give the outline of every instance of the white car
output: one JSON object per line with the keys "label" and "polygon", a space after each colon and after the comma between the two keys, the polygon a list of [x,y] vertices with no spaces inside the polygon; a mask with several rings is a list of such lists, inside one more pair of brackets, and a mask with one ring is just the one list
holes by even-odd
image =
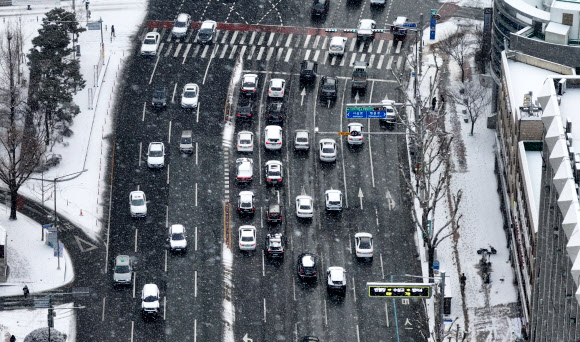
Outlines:
{"label": "white car", "polygon": [[157,315],[159,311],[160,305],[159,301],[160,297],[159,289],[156,284],[145,284],[142,291],[142,297],[141,295],[142,302],[141,306],[143,314],[153,315]]}
{"label": "white car", "polygon": [[347,137],[348,144],[353,145],[361,145],[363,144],[363,140],[362,131],[363,125],[359,123],[349,123],[348,126],[349,135]]}
{"label": "white car", "polygon": [[242,131],[238,133],[237,146],[237,151],[240,152],[246,152],[250,153],[253,152],[254,136],[253,132],[247,131]]}
{"label": "white car", "polygon": [[255,211],[254,202],[254,195],[252,191],[242,191],[239,193],[238,200],[238,213],[241,215],[254,215]]}
{"label": "white car", "polygon": [[181,252],[181,251],[185,252],[187,248],[187,242],[185,229],[183,225],[179,224],[175,224],[170,226],[169,230],[169,234],[168,238],[170,250],[176,252]]}
{"label": "white car", "polygon": [[141,55],[144,56],[153,56],[157,54],[157,50],[159,46],[160,40],[160,34],[156,32],[150,32],[146,34],[145,38],[141,47]]}
{"label": "white car", "polygon": [[355,233],[355,244],[356,256],[360,258],[373,258],[373,236],[369,233]]}
{"label": "white car", "polygon": [[341,191],[340,190],[336,190],[330,189],[332,190],[327,190],[325,193],[325,202],[326,210],[331,211],[341,211],[343,208],[343,196]]}
{"label": "white car", "polygon": [[198,85],[194,83],[189,83],[184,86],[181,97],[181,107],[184,108],[197,108],[198,105],[199,89]]}
{"label": "white car", "polygon": [[265,165],[265,175],[267,184],[272,185],[278,185],[282,183],[283,179],[283,167],[282,162],[275,160],[268,160]]}
{"label": "white car", "polygon": [[280,150],[282,146],[282,127],[275,125],[269,125],[265,127],[265,148],[268,150]]}
{"label": "white car", "polygon": [[301,150],[308,151],[309,149],[309,132],[306,130],[296,130],[295,133],[294,144],[294,148],[296,151]]}
{"label": "white car", "polygon": [[339,267],[333,266],[335,267],[328,267],[327,272],[327,291],[330,293],[337,293],[343,295],[346,293],[346,272],[343,267]]}
{"label": "white car", "polygon": [[332,162],[336,161],[337,154],[336,143],[334,139],[321,139],[319,142],[319,157],[321,161],[326,162]]}
{"label": "white car", "polygon": [[256,74],[245,74],[242,79],[241,90],[242,95],[251,96],[255,97],[257,95],[258,83],[258,75]]}
{"label": "white car", "polygon": [[312,197],[311,197],[307,195],[301,195],[296,197],[296,213],[297,217],[302,218],[312,218],[313,216],[313,202]]}
{"label": "white car", "polygon": [[284,97],[285,87],[285,80],[283,79],[278,78],[274,78],[270,80],[268,96],[274,98],[282,98]]}
{"label": "white car", "polygon": [[147,213],[147,208],[146,197],[143,191],[132,191],[129,196],[130,204],[130,210],[132,218],[146,217]]}
{"label": "white car", "polygon": [[365,40],[374,38],[374,31],[376,27],[376,23],[374,20],[370,19],[361,19],[358,26],[357,33],[357,39],[360,40]]}
{"label": "white car", "polygon": [[386,2],[386,0],[370,0],[370,5],[373,6],[385,6]]}
{"label": "white car", "polygon": [[197,38],[198,43],[202,44],[206,44],[213,43],[213,41],[217,28],[217,24],[215,21],[209,20],[205,20],[207,21],[202,22],[198,33]]}
{"label": "white car", "polygon": [[256,227],[249,225],[244,225],[239,228],[239,246],[240,250],[247,251],[251,251],[256,249]]}
{"label": "white car", "polygon": [[253,160],[248,158],[238,158],[236,161],[236,179],[238,183],[248,183],[252,181],[253,173]]}
{"label": "white car", "polygon": [[334,56],[332,55],[342,56],[344,55],[347,38],[343,37],[332,37],[329,46],[329,55]]}
{"label": "white car", "polygon": [[165,153],[164,144],[161,142],[151,142],[149,145],[147,155],[147,166],[150,168],[163,168],[164,166]]}
{"label": "white car", "polygon": [[176,22],[175,20],[172,30],[172,36],[175,38],[182,39],[186,37],[187,31],[190,26],[191,22],[191,18],[190,14],[182,13],[177,16]]}

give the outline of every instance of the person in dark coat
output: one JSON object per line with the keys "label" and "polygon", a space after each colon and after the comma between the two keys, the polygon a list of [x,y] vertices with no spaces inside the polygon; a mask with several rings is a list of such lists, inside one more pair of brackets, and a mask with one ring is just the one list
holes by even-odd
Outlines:
{"label": "person in dark coat", "polygon": [[115,33],[115,29],[113,24],[111,27],[111,37],[116,37]]}
{"label": "person in dark coat", "polygon": [[431,106],[432,104],[431,109],[434,110],[435,110],[437,102],[437,99],[435,95],[432,99]]}
{"label": "person in dark coat", "polygon": [[29,290],[26,284],[23,288],[23,294],[25,299],[27,298],[29,294]]}

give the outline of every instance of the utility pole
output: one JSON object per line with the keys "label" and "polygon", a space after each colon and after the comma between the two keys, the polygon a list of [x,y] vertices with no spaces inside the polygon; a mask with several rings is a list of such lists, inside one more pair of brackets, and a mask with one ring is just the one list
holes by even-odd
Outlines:
{"label": "utility pole", "polygon": [[420,31],[420,35],[419,62],[419,75],[422,75],[422,57],[423,39],[422,41],[423,35],[423,22],[424,18],[423,13],[420,13],[419,27]]}

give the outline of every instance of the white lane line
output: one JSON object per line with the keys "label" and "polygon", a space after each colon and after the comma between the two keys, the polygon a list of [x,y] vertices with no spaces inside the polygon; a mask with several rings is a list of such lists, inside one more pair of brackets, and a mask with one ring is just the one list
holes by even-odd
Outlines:
{"label": "white lane line", "polygon": [[365,45],[363,44],[365,43],[361,43],[359,46],[358,52],[361,53],[362,53]]}
{"label": "white lane line", "polygon": [[[256,47],[257,46],[251,46],[251,48],[247,58],[247,60],[251,60],[255,51]],[[256,59],[259,60],[259,58]]]}
{"label": "white lane line", "polygon": [[138,166],[141,166],[142,156],[142,142],[140,142],[139,145],[139,153],[138,162]]}
{"label": "white lane line", "polygon": [[402,46],[402,41],[398,41],[397,44],[396,50],[395,53],[398,54],[399,54]]}
{"label": "white lane line", "polygon": [[200,105],[199,101],[196,109],[196,123],[200,122],[199,121]]}
{"label": "white lane line", "polygon": [[271,32],[268,40],[267,45],[267,46],[271,46],[272,42],[274,38],[275,34],[273,31],[272,34]]}
{"label": "white lane line", "polygon": [[289,48],[287,52],[284,60],[285,62],[289,62],[289,60],[293,50],[292,48]]}
{"label": "white lane line", "polygon": [[308,60],[310,55],[310,51],[311,52],[309,48],[307,51],[306,49],[304,60]]}
{"label": "white lane line", "polygon": [[205,58],[208,50],[209,49],[209,45],[205,45],[201,55],[200,58]]}
{"label": "white lane line", "polygon": [[171,52],[171,50],[173,46],[173,44],[169,44],[169,48],[166,51],[164,55],[164,57],[168,57]]}
{"label": "white lane line", "polygon": [[385,279],[384,268],[383,264],[382,253],[379,253],[380,258],[380,262],[382,275],[382,279]]}
{"label": "white lane line", "polygon": [[221,43],[221,44],[225,44],[225,42],[228,36],[231,31],[225,31],[225,33],[222,38]]}
{"label": "white lane line", "polygon": [[307,48],[309,42],[312,36],[311,35],[307,35],[303,46],[304,49]]}
{"label": "white lane line", "polygon": [[352,52],[353,52],[356,44],[356,38],[352,38],[354,39],[351,39],[351,43],[349,47],[349,50],[347,51]]}
{"label": "white lane line", "polygon": [[256,33],[258,32],[254,31],[253,31],[251,35],[250,40],[248,45],[253,45],[254,40],[256,36]]}
{"label": "white lane line", "polygon": [[360,342],[359,329],[359,325],[357,323],[356,327],[357,339],[358,342]]}
{"label": "white lane line", "polygon": [[320,37],[318,34],[315,38],[312,48],[315,49],[319,48],[318,47],[318,44],[320,40],[321,35]]}
{"label": "white lane line", "polygon": [[373,53],[370,57],[368,64],[368,67],[371,68],[372,68],[373,63],[374,63],[375,56]]}
{"label": "white lane line", "polygon": [[374,44],[373,46],[374,41],[373,41],[368,45],[367,50],[366,52],[368,53],[372,53],[373,48]]}
{"label": "white lane line", "polygon": [[318,57],[319,57],[320,50],[316,50],[313,58],[313,61],[316,62],[318,61]]}
{"label": "white lane line", "polygon": [[153,71],[152,71],[149,83],[150,85],[152,82],[152,80],[155,74],[156,69],[160,58],[160,57],[158,54],[157,59],[155,63]]}
{"label": "white lane line", "polygon": [[286,41],[285,46],[286,47],[288,48],[290,45],[291,41],[293,37],[293,36],[292,32],[288,37]]}
{"label": "white lane line", "polygon": [[269,47],[266,59],[266,61],[269,61],[270,60],[275,48],[273,47]]}
{"label": "white lane line", "polygon": [[327,63],[326,62],[328,61],[329,52],[327,51],[326,51],[325,50],[324,55],[322,62],[323,65]]}
{"label": "white lane line", "polygon": [[356,295],[355,280],[353,276],[352,279],[352,286],[354,302],[356,303]]}
{"label": "white lane line", "polygon": [[136,272],[133,272],[133,288],[132,295],[134,299],[136,296],[136,282],[137,284],[136,280],[137,274]]}
{"label": "white lane line", "polygon": [[198,229],[196,225],[194,235],[194,250],[197,251],[198,242],[197,237],[198,233],[197,235]]}
{"label": "white lane line", "polygon": [[280,46],[283,39],[283,37],[281,33],[278,37],[277,37],[275,46],[278,47]]}
{"label": "white lane line", "polygon": [[331,58],[331,62],[330,65],[333,66],[335,65],[337,58],[336,56],[332,56]]}
{"label": "white lane line", "polygon": [[166,248],[165,250],[164,267],[164,272],[167,273],[168,259],[168,252]]}
{"label": "white lane line", "polygon": [[199,184],[195,183],[195,205],[197,208],[198,204],[198,185]]}
{"label": "white lane line", "polygon": [[187,44],[187,46],[183,54],[183,59],[182,64],[185,64],[186,58],[187,60],[187,55],[190,49],[192,44]]}
{"label": "white lane line", "polygon": [[166,228],[169,228],[168,219],[168,205],[166,205]]}
{"label": "white lane line", "polygon": [[196,45],[193,52],[192,53],[191,57],[193,58],[194,57],[198,54],[201,47],[200,45]]}
{"label": "white lane line", "polygon": [[197,297],[197,271],[194,271],[194,297]]}
{"label": "white lane line", "polygon": [[264,298],[263,301],[264,314],[264,318],[263,319],[265,323],[266,321],[266,315],[267,311],[266,304],[266,298]]}
{"label": "white lane line", "polygon": [[387,327],[389,327],[389,323],[388,310],[387,302],[385,302],[385,313],[386,323]]}
{"label": "white lane line", "polygon": [[207,65],[202,82],[202,85],[205,85],[210,66],[215,56],[215,53],[217,46],[218,45],[214,46],[210,54],[210,57],[208,62]]}
{"label": "white lane line", "polygon": [[379,220],[378,213],[378,209],[375,209],[375,215],[376,221],[376,225],[379,226]]}
{"label": "white lane line", "polygon": [[194,342],[198,341],[197,340],[197,319],[194,319]]}
{"label": "white lane line", "polygon": [[234,45],[229,55],[228,59],[232,59],[236,51],[238,46],[236,45]]}
{"label": "white lane line", "polygon": [[182,43],[179,43],[175,52],[173,56],[174,58],[178,57],[178,55],[183,45]]}
{"label": "white lane line", "polygon": [[284,50],[284,49],[285,48],[282,47],[278,48],[276,57],[276,61],[279,61]]}
{"label": "white lane line", "polygon": [[326,300],[324,300],[324,316],[325,324],[327,327],[328,323],[328,319],[327,310]]}
{"label": "white lane line", "polygon": [[[261,60],[262,58],[263,53],[265,49],[265,48],[263,45],[258,52],[258,56],[257,54],[256,60]],[[255,46],[251,47],[254,48],[255,48]]]}
{"label": "white lane line", "polygon": [[170,181],[170,165],[167,165],[167,177],[166,184],[168,185]]}
{"label": "white lane line", "polygon": [[196,142],[195,151],[196,149],[195,164],[198,165],[198,152],[199,148],[198,147],[198,142]]}
{"label": "white lane line", "polygon": [[326,50],[326,47],[329,40],[329,37],[327,36],[325,36],[324,39],[321,49],[324,50]]}
{"label": "white lane line", "polygon": [[174,103],[175,103],[175,98],[177,86],[177,81],[174,86],[174,90],[173,90],[171,102]]}
{"label": "white lane line", "polygon": [[345,64],[346,59],[344,55],[343,56],[341,59],[340,66],[344,66]]}
{"label": "white lane line", "polygon": [[349,66],[351,66],[351,68],[354,64],[355,59],[356,61],[356,53],[353,53],[350,60]]}
{"label": "white lane line", "polygon": [[264,278],[265,276],[265,253],[263,249],[262,251],[262,274]]}
{"label": "white lane line", "polygon": [[259,37],[257,45],[261,45],[263,44],[266,33],[267,32],[261,32],[260,37]]}
{"label": "white lane line", "polygon": [[243,56],[241,57],[243,60],[243,57],[245,53],[247,46],[243,45],[240,50],[240,56]]}
{"label": "white lane line", "polygon": [[226,51],[227,51],[229,46],[227,45],[223,45],[223,48],[221,53],[219,57],[221,59],[223,59],[225,55]]}
{"label": "white lane line", "polygon": [[131,337],[130,341],[133,342],[134,340],[134,321],[131,321]]}
{"label": "white lane line", "polygon": [[389,40],[387,46],[385,54],[389,54],[392,48],[393,44],[393,40]]}
{"label": "white lane line", "polygon": [[171,132],[172,122],[170,119],[168,129],[168,143],[172,142],[171,141]]}
{"label": "white lane line", "polygon": [[106,297],[103,297],[102,312],[102,321],[104,321],[105,311],[106,301]]}
{"label": "white lane line", "polygon": [[395,56],[390,56],[388,61],[387,64],[386,69],[388,70],[392,69],[392,64],[394,57]]}
{"label": "white lane line", "polygon": [[138,238],[138,228],[136,228],[135,233],[134,243],[135,247],[134,250],[135,254],[137,252]]}
{"label": "white lane line", "polygon": [[377,65],[377,69],[381,69],[384,59],[384,55],[380,55],[379,60]]}
{"label": "white lane line", "polygon": [[163,319],[166,320],[166,296],[164,296],[164,303],[163,312],[164,310],[163,315]]}
{"label": "white lane line", "polygon": [[379,54],[381,53],[384,43],[384,40],[380,40],[378,45],[377,48],[376,53]]}
{"label": "white lane line", "polygon": [[234,31],[234,35],[233,33],[231,40],[230,41],[230,45],[234,45],[235,41],[237,36],[240,31]]}
{"label": "white lane line", "polygon": [[361,56],[360,61],[364,62],[366,59],[366,55],[364,52]]}
{"label": "white lane line", "polygon": [[[245,40],[247,36],[248,32],[249,31],[244,31],[244,33],[243,33],[239,43],[241,45],[245,44]],[[251,45],[250,43],[249,45]]]}
{"label": "white lane line", "polygon": [[146,107],[147,102],[144,102],[142,114],[142,121],[146,120],[145,119]]}

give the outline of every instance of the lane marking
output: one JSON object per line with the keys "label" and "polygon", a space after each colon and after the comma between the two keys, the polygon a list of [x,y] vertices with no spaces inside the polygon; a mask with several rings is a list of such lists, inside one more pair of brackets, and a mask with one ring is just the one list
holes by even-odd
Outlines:
{"label": "lane marking", "polygon": [[266,33],[264,30],[263,33],[262,31],[258,40],[258,44],[256,45],[262,45],[265,37]]}
{"label": "lane marking", "polygon": [[396,49],[395,53],[398,54],[399,54],[402,46],[402,42],[400,40],[399,42],[398,40]]}
{"label": "lane marking", "polygon": [[266,305],[266,298],[263,298],[264,314],[264,319],[263,317],[264,323],[266,323],[267,308]]}
{"label": "lane marking", "polygon": [[200,58],[205,58],[206,55],[209,48],[209,45],[205,45],[201,55]]}
{"label": "lane marking", "polygon": [[[256,58],[256,60],[261,60],[262,58],[263,53],[265,49],[265,48],[263,45],[258,52],[258,54]],[[256,46],[252,47],[255,48],[255,47]]]}
{"label": "lane marking", "polygon": [[230,41],[230,45],[233,45],[235,42],[237,36],[240,31],[234,31],[234,35],[233,33],[231,40]]}
{"label": "lane marking", "polygon": [[147,102],[144,102],[143,106],[142,117],[142,123],[145,119],[146,107]]}
{"label": "lane marking", "polygon": [[[240,45],[245,44],[245,40],[248,34],[248,31],[244,31],[244,33],[243,33],[239,43]],[[249,45],[251,45],[250,43]]]}
{"label": "lane marking", "polygon": [[228,36],[231,31],[227,31],[226,29],[225,33],[222,38],[221,43],[221,44],[225,44],[225,42]]}
{"label": "lane marking", "polygon": [[250,38],[249,45],[253,45],[254,40],[256,36],[256,33],[258,32],[254,31],[253,31]]}
{"label": "lane marking", "polygon": [[312,36],[311,35],[307,35],[305,40],[304,43],[303,48],[306,49],[310,40]]}
{"label": "lane marking", "polygon": [[276,57],[276,61],[279,61],[284,50],[284,49],[285,48],[282,47],[278,48]]}
{"label": "lane marking", "polygon": [[307,51],[306,49],[304,60],[308,60],[310,55],[310,51],[311,52],[309,48]]}
{"label": "lane marking", "polygon": [[351,66],[351,68],[354,64],[355,59],[356,61],[356,53],[353,53],[350,60],[349,66]]}
{"label": "lane marking", "polygon": [[318,47],[318,44],[320,40],[320,36],[318,34],[315,38],[312,48],[315,49]]}
{"label": "lane marking", "polygon": [[195,229],[194,238],[194,250],[197,251],[198,242],[197,237],[198,228],[196,225]]}
{"label": "lane marking", "polygon": [[[257,46],[251,46],[250,52],[248,53],[247,60],[251,60],[255,51],[256,47]],[[256,59],[256,60],[260,60],[261,56],[259,54]]]}
{"label": "lane marking", "polygon": [[270,60],[272,55],[275,48],[273,47],[269,47],[266,59],[266,61],[269,61]]}
{"label": "lane marking", "polygon": [[164,272],[167,273],[168,265],[168,252],[166,248],[165,250],[164,267]]}
{"label": "lane marking", "polygon": [[219,57],[221,59],[223,59],[227,50],[229,46],[227,45],[223,45],[223,48],[221,53]]}
{"label": "lane marking", "polygon": [[168,129],[168,143],[172,142],[171,141],[171,132],[172,122],[170,119]]}
{"label": "lane marking", "polygon": [[392,69],[392,64],[394,57],[395,56],[390,56],[388,61],[387,64],[386,69],[388,70]]}
{"label": "lane marking", "polygon": [[384,55],[380,55],[379,60],[377,65],[377,69],[381,69],[384,59]]}
{"label": "lane marking", "polygon": [[191,44],[188,44],[185,51],[184,51],[183,55],[183,59],[182,64],[185,64],[186,58],[187,60],[187,55],[191,47]]}
{"label": "lane marking", "polygon": [[138,237],[138,229],[137,227],[135,231],[134,246],[135,244],[134,252],[137,253]]}
{"label": "lane marking", "polygon": [[139,153],[138,162],[138,166],[141,166],[142,158],[142,142],[140,142],[139,145]]}
{"label": "lane marking", "polygon": [[232,48],[232,49],[229,55],[228,59],[232,59],[236,51],[238,46],[236,45],[235,44]]}
{"label": "lane marking", "polygon": [[356,44],[356,38],[352,38],[354,39],[351,39],[351,43],[349,47],[349,50],[347,51],[352,52],[353,52]]}
{"label": "lane marking", "polygon": [[316,50],[313,58],[313,61],[316,62],[318,61],[318,57],[319,57],[320,50]]}
{"label": "lane marking", "polygon": [[198,205],[198,187],[196,182],[195,184],[195,207],[199,206]]}
{"label": "lane marking", "polygon": [[102,312],[102,319],[100,320],[104,321],[105,313],[106,299],[106,295],[104,298],[103,296]]}
{"label": "lane marking", "polygon": [[178,57],[178,55],[183,45],[182,43],[179,43],[175,52],[173,56],[174,58]]}
{"label": "lane marking", "polygon": [[151,84],[158,64],[160,57],[158,54],[157,57],[154,67],[154,68],[151,75],[149,82],[149,84]]}
{"label": "lane marking", "polygon": [[285,44],[285,48],[286,47],[288,48],[290,45],[291,41],[293,37],[293,36],[292,32],[291,34],[289,34]]}
{"label": "lane marking", "polygon": [[275,34],[273,31],[272,34],[271,32],[268,40],[267,45],[267,46],[271,46],[271,44],[275,35]]}
{"label": "lane marking", "polygon": [[167,177],[166,184],[168,185],[170,181],[170,165],[167,165]]}
{"label": "lane marking", "polygon": [[194,271],[194,297],[197,297],[197,271]]}
{"label": "lane marking", "polygon": [[198,152],[199,148],[198,147],[198,142],[196,142],[195,151],[196,149],[195,164],[198,165]]}

